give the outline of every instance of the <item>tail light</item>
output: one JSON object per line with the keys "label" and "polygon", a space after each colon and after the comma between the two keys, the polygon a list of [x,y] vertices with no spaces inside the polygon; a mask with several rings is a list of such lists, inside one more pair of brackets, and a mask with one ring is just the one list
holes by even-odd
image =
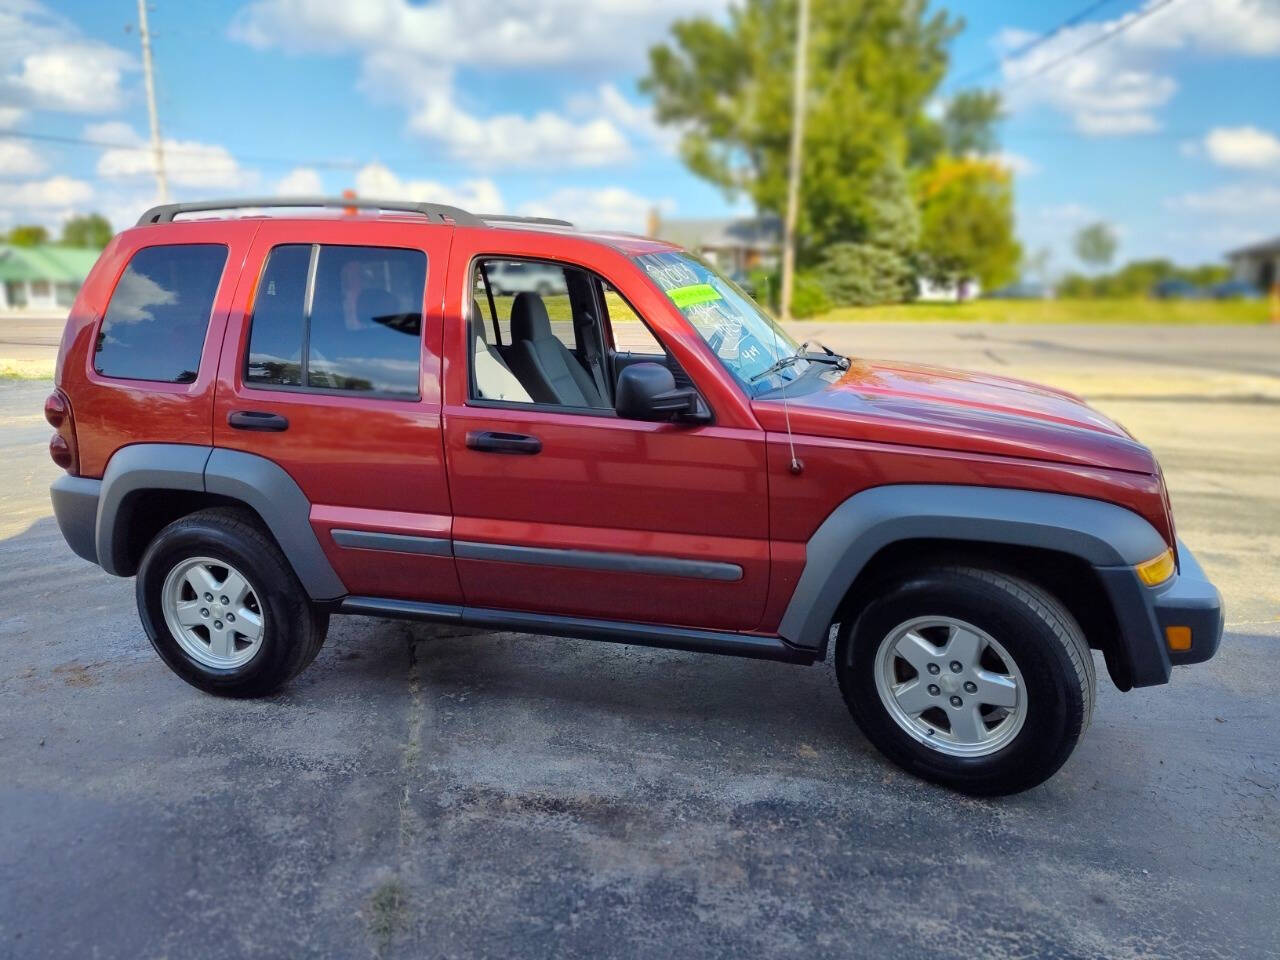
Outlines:
{"label": "tail light", "polygon": [[55,390],[46,400],[44,410],[46,419],[56,432],[50,440],[49,449],[51,459],[60,467],[75,475],[78,468],[78,453],[75,429],[70,403],[61,390]]}

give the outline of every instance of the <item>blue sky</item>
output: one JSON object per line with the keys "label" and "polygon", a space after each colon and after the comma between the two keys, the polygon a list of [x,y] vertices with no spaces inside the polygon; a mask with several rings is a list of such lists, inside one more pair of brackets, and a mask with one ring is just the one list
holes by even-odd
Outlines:
{"label": "blue sky", "polygon": [[[588,225],[640,230],[653,205],[672,217],[720,214],[732,209],[721,193],[686,173],[635,87],[648,49],[679,15],[723,15],[724,0],[435,0],[428,4],[397,0],[251,0],[247,2],[151,1],[159,109],[175,197],[342,190],[457,202],[474,209],[565,215]],[[943,95],[958,89],[956,80],[1004,89],[1010,114],[1001,129],[1003,158],[1015,171],[1020,236],[1029,250],[1050,249],[1055,270],[1075,268],[1069,237],[1084,222],[1107,219],[1121,234],[1121,257],[1168,256],[1183,262],[1216,261],[1224,250],[1280,231],[1280,0],[955,0],[942,6],[966,20]],[[0,222],[57,222],[73,211],[100,209],[120,228],[154,200],[138,43],[133,0],[48,3],[0,0],[0,132],[92,140],[98,146],[0,135]],[[1009,55],[1091,5],[1093,13],[1019,56]]]}

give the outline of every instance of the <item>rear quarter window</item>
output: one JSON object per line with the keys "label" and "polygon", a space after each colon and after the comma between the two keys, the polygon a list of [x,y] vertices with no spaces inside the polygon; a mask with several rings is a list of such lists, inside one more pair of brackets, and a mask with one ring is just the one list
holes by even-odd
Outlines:
{"label": "rear quarter window", "polygon": [[134,254],[113,292],[96,340],[94,367],[99,374],[114,378],[188,384],[196,379],[215,297],[228,255],[225,244],[188,244],[145,247]]}

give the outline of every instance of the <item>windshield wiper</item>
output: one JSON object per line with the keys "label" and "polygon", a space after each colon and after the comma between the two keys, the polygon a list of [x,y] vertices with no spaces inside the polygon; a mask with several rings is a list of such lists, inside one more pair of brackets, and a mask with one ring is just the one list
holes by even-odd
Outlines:
{"label": "windshield wiper", "polygon": [[776,373],[788,367],[801,360],[812,362],[831,364],[843,370],[848,368],[850,362],[848,358],[835,353],[820,343],[814,344],[822,349],[822,353],[809,353],[810,341],[804,341],[798,348],[796,352],[788,356],[780,358],[764,370],[750,378],[750,382],[754,382]]}

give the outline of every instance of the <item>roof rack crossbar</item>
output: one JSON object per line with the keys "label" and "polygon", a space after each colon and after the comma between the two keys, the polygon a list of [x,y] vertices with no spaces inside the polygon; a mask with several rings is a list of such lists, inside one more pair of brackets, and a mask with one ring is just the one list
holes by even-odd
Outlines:
{"label": "roof rack crossbar", "polygon": [[458,207],[437,203],[357,198],[304,196],[306,197],[274,197],[242,198],[157,205],[147,210],[138,221],[138,226],[173,222],[179,214],[251,208],[352,208],[416,213],[433,222],[444,223],[450,222],[462,226],[485,226],[484,220]]}

